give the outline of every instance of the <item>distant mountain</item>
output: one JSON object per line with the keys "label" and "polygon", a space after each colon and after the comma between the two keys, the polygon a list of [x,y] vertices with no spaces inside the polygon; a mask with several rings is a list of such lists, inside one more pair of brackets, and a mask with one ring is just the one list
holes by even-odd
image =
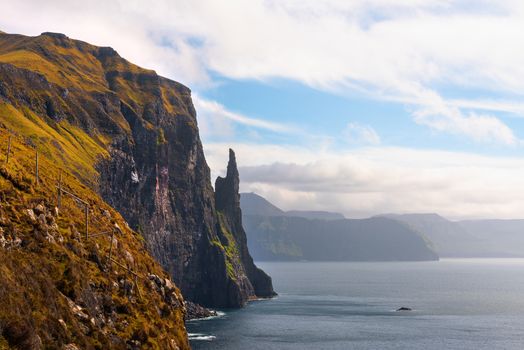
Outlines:
{"label": "distant mountain", "polygon": [[[409,226],[389,218],[374,218],[359,220],[346,219],[339,214],[320,212],[284,212],[263,198],[255,194],[242,194],[241,203],[243,214],[243,223],[248,239],[249,250],[255,260],[264,261],[270,261],[274,260],[285,261],[307,260],[314,261],[410,261],[437,260],[438,256],[427,239]],[[312,218],[310,217],[321,217],[325,219]]]}
{"label": "distant mountain", "polygon": [[282,216],[286,213],[268,201],[264,198],[254,193],[241,193],[240,195],[241,207],[243,215],[251,215],[274,216]]}
{"label": "distant mountain", "polygon": [[458,224],[469,233],[485,245],[492,256],[511,257],[524,257],[524,220],[498,220],[481,220],[459,221]]}
{"label": "distant mountain", "polygon": [[286,216],[295,217],[300,217],[308,219],[331,220],[336,220],[345,219],[344,215],[343,215],[339,213],[323,211],[306,211],[292,210],[285,212]]}
{"label": "distant mountain", "polygon": [[437,214],[431,213],[426,214],[388,214],[380,216],[391,218],[405,223],[417,231],[422,232],[433,242],[436,249],[440,256],[455,257],[469,257],[476,256],[479,250],[481,242],[460,225],[455,222],[450,221]]}
{"label": "distant mountain", "polygon": [[262,197],[254,193],[241,193],[241,206],[244,215],[282,216],[301,217],[309,219],[334,220],[342,219],[346,218],[342,214],[333,212],[321,211],[308,211],[298,210],[284,211],[274,205]]}
{"label": "distant mountain", "polygon": [[388,214],[380,216],[398,220],[425,234],[434,244],[438,254],[442,257],[524,257],[524,220],[484,220],[450,221],[437,214]]}
{"label": "distant mountain", "polygon": [[[354,227],[347,223],[357,220],[345,220],[341,214],[324,212],[292,211],[285,212],[257,194],[244,192],[241,196],[241,205],[243,213],[244,223],[248,238],[248,244],[255,260],[289,260],[312,259],[305,252],[304,241],[310,240],[314,244],[319,243],[307,234],[314,236],[310,231],[314,229],[324,238],[327,234],[336,236],[341,234],[335,223],[328,220],[341,220],[346,222],[347,240],[351,241],[361,239],[354,235]],[[435,213],[416,213],[414,214],[384,214],[373,218],[389,218],[407,225],[409,230],[422,237],[432,243],[425,243],[441,257],[524,257],[524,220],[477,220],[451,221]],[[348,259],[353,260],[368,259],[353,252]],[[307,223],[308,228],[302,228],[303,223]],[[330,238],[332,241],[342,243],[337,239]],[[367,229],[367,224],[364,220],[363,228]],[[311,223],[317,219],[322,223]],[[297,234],[301,232],[308,232],[301,236]]]}

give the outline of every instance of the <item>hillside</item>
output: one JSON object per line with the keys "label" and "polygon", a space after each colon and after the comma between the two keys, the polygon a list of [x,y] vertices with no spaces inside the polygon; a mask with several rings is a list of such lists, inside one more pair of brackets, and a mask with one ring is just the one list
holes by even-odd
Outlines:
{"label": "hillside", "polygon": [[[119,212],[132,228],[144,237],[148,249],[168,272],[187,299],[211,307],[240,307],[253,297],[273,295],[271,281],[268,277],[262,290],[271,291],[268,295],[255,295],[252,283],[246,273],[251,267],[243,266],[241,257],[230,252],[243,250],[241,239],[229,240],[215,208],[215,196],[199,136],[195,111],[192,103],[190,90],[181,84],[159,76],[153,71],[141,68],[120,57],[116,51],[108,47],[98,47],[55,33],[47,33],[34,37],[0,33],[0,112],[2,126],[24,138],[55,164],[65,169],[94,191]],[[235,270],[230,266],[242,266]]]}
{"label": "hillside", "polygon": [[260,196],[255,193],[241,193],[240,195],[241,207],[243,215],[250,215],[273,216],[285,216],[285,212],[271,203],[267,200],[261,196]]}
{"label": "hillside", "polygon": [[459,221],[456,223],[477,240],[483,243],[483,251],[478,251],[478,255],[500,257],[524,257],[524,220],[520,219],[509,220],[492,219],[488,220],[475,220]]}
{"label": "hillside", "polygon": [[401,215],[393,214],[381,215],[404,223],[425,234],[434,244],[439,255],[449,257],[471,257],[476,255],[480,248],[481,242],[462,227],[456,223],[446,219],[437,214],[402,214]]}
{"label": "hillside", "polygon": [[337,220],[346,218],[342,214],[333,212],[321,211],[314,211],[298,210],[284,211],[274,205],[262,197],[254,193],[241,193],[241,202],[242,212],[246,215],[280,216],[301,217],[309,219],[332,220]]}
{"label": "hillside", "polygon": [[439,255],[445,257],[524,257],[524,220],[476,220],[452,221],[435,214],[405,214],[399,215],[389,214],[384,216],[406,223],[415,229],[425,233],[434,244]]}
{"label": "hillside", "polygon": [[[130,229],[120,215],[88,187],[81,183],[69,172],[60,170],[55,160],[43,155],[39,155],[39,183],[35,178],[35,150],[31,137],[13,136],[9,163],[5,164],[8,133],[4,127],[0,127],[0,274],[2,278],[0,285],[0,349],[12,348],[25,349],[61,349],[68,344],[70,349],[189,349],[184,323],[185,310],[182,295],[159,265],[147,251],[142,237]],[[63,189],[75,194],[88,204],[89,235],[86,239],[84,205],[63,192],[58,210],[57,185],[61,176]]]}
{"label": "hillside", "polygon": [[[247,235],[250,252],[255,260],[264,261],[295,261],[299,260],[320,261],[414,261],[437,260],[438,256],[435,252],[430,241],[421,234],[405,225],[394,220],[386,218],[374,218],[358,220],[342,219],[310,219],[305,217],[281,215],[276,216],[258,215],[252,210],[243,211],[243,222]],[[262,213],[268,213],[263,207]]]}
{"label": "hillside", "polygon": [[343,215],[339,213],[323,211],[312,211],[296,210],[292,210],[290,211],[286,211],[286,216],[295,217],[302,217],[308,219],[331,220],[336,220],[345,219],[344,215]]}

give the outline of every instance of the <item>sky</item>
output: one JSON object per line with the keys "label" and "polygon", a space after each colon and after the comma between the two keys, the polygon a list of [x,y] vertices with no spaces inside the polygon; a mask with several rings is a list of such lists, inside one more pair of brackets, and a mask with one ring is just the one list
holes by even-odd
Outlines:
{"label": "sky", "polygon": [[524,218],[524,2],[512,0],[489,1],[377,0],[155,0],[94,0],[74,1],[0,0],[0,31],[36,35],[45,31],[54,31],[101,46],[111,46],[130,61],[191,87],[206,157],[214,177],[224,174],[229,147],[236,151],[242,191],[258,193],[283,209],[324,210],[341,212],[348,217],[357,218],[384,213],[435,212],[452,219],[479,218]]}

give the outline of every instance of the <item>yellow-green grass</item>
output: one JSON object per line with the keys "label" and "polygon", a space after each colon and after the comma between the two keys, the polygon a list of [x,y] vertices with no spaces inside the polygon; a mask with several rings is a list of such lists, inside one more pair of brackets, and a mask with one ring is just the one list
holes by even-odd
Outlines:
{"label": "yellow-green grass", "polygon": [[19,135],[23,135],[31,140],[35,144],[35,149],[48,158],[53,160],[54,164],[65,169],[75,174],[83,180],[91,184],[95,183],[98,177],[98,173],[95,167],[101,157],[107,157],[108,154],[104,146],[96,142],[88,135],[83,130],[64,121],[55,124],[56,128],[52,127],[30,110],[26,109],[22,112],[6,102],[0,102],[0,120],[5,126]]}
{"label": "yellow-green grass", "polygon": [[219,211],[217,215],[221,232],[225,238],[227,242],[219,246],[224,252],[226,256],[226,267],[228,275],[231,279],[236,280],[236,277],[240,271],[236,271],[242,265],[240,260],[241,258],[238,250],[238,246],[235,238],[229,229],[224,214]]}
{"label": "yellow-green grass", "polygon": [[[98,61],[86,62],[83,64],[72,65],[74,59],[82,57],[78,51],[70,50],[68,53],[70,59],[62,64],[51,62],[35,52],[23,49],[5,53],[0,55],[0,62],[12,64],[18,67],[36,72],[42,74],[51,82],[66,87],[74,87],[83,89],[87,91],[107,91],[106,82],[97,77],[103,76],[103,69]],[[64,51],[57,48],[57,52]]]}
{"label": "yellow-green grass", "polygon": [[[14,233],[25,242],[23,248],[7,251],[0,248],[0,273],[2,280],[0,287],[0,322],[6,322],[13,319],[32,324],[46,345],[53,341],[46,338],[45,331],[81,345],[101,349],[108,346],[103,341],[103,330],[96,330],[86,337],[68,308],[65,296],[74,300],[80,296],[88,283],[101,293],[121,278],[129,278],[123,269],[114,264],[113,272],[108,275],[89,257],[94,251],[104,262],[107,257],[110,241],[106,235],[78,242],[77,231],[83,236],[85,227],[83,206],[64,194],[58,220],[58,232],[64,239],[64,243],[39,242],[34,235],[34,229],[26,210],[42,202],[49,208],[56,206],[57,196],[56,186],[61,172],[63,187],[89,203],[90,234],[111,230],[116,222],[123,232],[116,235],[119,244],[113,248],[113,257],[126,265],[125,251],[130,252],[134,259],[133,270],[145,278],[150,272],[166,278],[165,273],[148,253],[141,236],[127,227],[122,217],[93,191],[75,178],[73,174],[57,166],[54,160],[42,155],[40,159],[40,180],[37,187],[35,180],[34,150],[22,136],[12,136],[12,156],[5,166],[5,146],[0,148],[0,216],[8,221],[6,232]],[[138,332],[143,332],[147,339],[142,347],[154,349],[165,348],[168,339],[175,339],[181,348],[186,348],[187,344],[182,311],[175,311],[166,316],[160,316],[156,310],[165,308],[165,304],[146,279],[137,279],[143,297],[139,298],[136,292],[130,300],[118,290],[111,293],[114,304],[128,310],[128,313],[119,313],[117,317],[120,325],[114,329],[108,328],[104,330],[129,340]],[[6,145],[9,134],[7,130],[0,128],[0,144]],[[57,318],[64,319],[69,329],[63,330]],[[0,347],[7,341],[0,336]],[[110,212],[111,218],[107,217],[103,211]]]}

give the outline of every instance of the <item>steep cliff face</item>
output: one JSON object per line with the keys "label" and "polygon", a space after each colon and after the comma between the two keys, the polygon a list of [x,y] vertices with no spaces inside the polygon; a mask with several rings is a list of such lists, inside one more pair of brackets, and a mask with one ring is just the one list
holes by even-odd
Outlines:
{"label": "steep cliff face", "polygon": [[215,200],[218,219],[218,225],[217,229],[220,234],[221,243],[229,253],[227,255],[227,262],[231,266],[228,268],[234,271],[233,275],[242,281],[243,290],[247,298],[258,297],[271,297],[275,295],[272,284],[271,278],[263,271],[256,267],[250,254],[248,248],[246,234],[242,225],[242,215],[240,205],[239,182],[239,176],[234,151],[230,149],[226,178],[218,177],[215,183]]}
{"label": "steep cliff face", "polygon": [[[232,270],[228,253],[223,245],[217,243],[223,240],[219,219],[230,214],[216,215],[214,194],[198,131],[195,111],[192,104],[190,90],[181,84],[158,76],[155,72],[138,67],[122,58],[111,48],[95,46],[71,39],[61,34],[45,33],[37,37],[30,37],[0,33],[0,112],[4,126],[30,139],[33,145],[101,194],[104,199],[121,213],[131,226],[145,237],[149,250],[170,274],[187,299],[212,307],[241,307],[253,293],[240,268]],[[259,276],[247,267],[247,276]],[[226,222],[236,222],[226,217]]]}

